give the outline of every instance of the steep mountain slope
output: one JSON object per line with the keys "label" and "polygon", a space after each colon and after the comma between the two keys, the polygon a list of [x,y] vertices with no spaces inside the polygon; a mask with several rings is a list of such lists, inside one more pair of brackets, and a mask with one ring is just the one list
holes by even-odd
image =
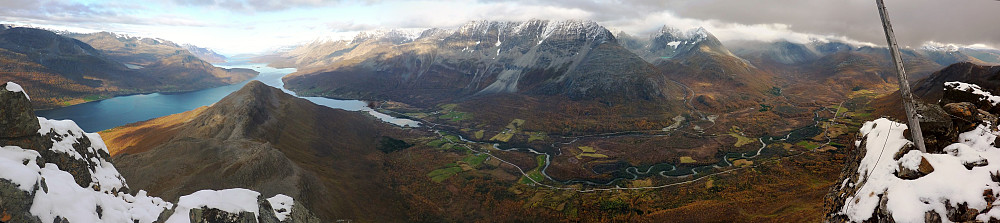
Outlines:
{"label": "steep mountain slope", "polygon": [[43,30],[26,28],[13,28],[0,31],[0,58],[3,62],[1,71],[6,81],[13,81],[23,84],[36,99],[31,102],[40,107],[53,107],[69,100],[62,97],[75,97],[82,98],[89,95],[100,95],[107,91],[126,91],[145,85],[153,85],[152,80],[140,78],[124,78],[135,72],[130,72],[122,64],[104,56],[97,50],[88,45],[77,40],[60,36],[54,33]]}
{"label": "steep mountain slope", "polygon": [[222,190],[204,190],[180,197],[175,205],[157,197],[147,196],[147,192],[128,184],[112,162],[106,146],[98,134],[83,132],[72,120],[51,120],[34,116],[28,97],[21,86],[12,82],[0,84],[0,102],[4,105],[0,111],[0,126],[6,131],[0,132],[0,197],[0,221],[7,222],[144,222],[318,222],[315,218],[296,201],[284,195],[277,194],[270,198],[263,197],[259,192],[239,188]]}
{"label": "steep mountain slope", "polygon": [[227,57],[218,53],[211,49],[200,47],[194,45],[188,44],[184,44],[180,46],[187,50],[194,55],[200,59],[210,63],[223,63],[227,61]]}
{"label": "steep mountain slope", "polygon": [[[133,60],[119,61],[128,56],[108,56],[107,52],[75,39],[62,36],[46,30],[18,27],[0,30],[0,72],[6,80],[22,83],[37,100],[31,101],[35,107],[41,109],[74,104],[126,94],[171,91],[188,91],[234,83],[242,82],[256,75],[255,71],[242,69],[226,70],[214,67],[184,52],[173,55],[149,53],[141,53],[143,60],[155,61],[142,67],[135,64]],[[130,54],[126,49],[122,54]]]}
{"label": "steep mountain slope", "polygon": [[977,64],[986,64],[987,62],[982,61],[975,57],[968,55],[963,52],[958,50],[943,49],[934,49],[922,48],[921,53],[926,56],[931,60],[939,64],[944,65],[957,63],[964,62],[969,62]]}
{"label": "steep mountain slope", "polygon": [[683,32],[671,27],[664,26],[657,32],[650,35],[648,39],[640,39],[633,37],[629,42],[640,44],[631,44],[629,49],[649,62],[655,64],[666,76],[683,84],[694,93],[695,104],[704,109],[715,111],[731,111],[735,109],[753,106],[765,99],[765,92],[774,85],[773,80],[773,75],[762,71],[746,61],[734,55],[713,35],[703,28],[698,28]]}
{"label": "steep mountain slope", "polygon": [[[490,114],[473,115],[473,119],[489,122],[500,128],[515,118],[528,119],[530,123],[554,123],[563,120],[551,120],[546,117],[559,117],[566,110],[548,109],[543,106],[533,106],[534,102],[547,103],[566,103],[568,107],[592,107],[599,109],[593,113],[609,114],[618,113],[607,107],[631,104],[649,104],[652,111],[636,111],[657,114],[656,120],[669,120],[669,114],[680,109],[679,100],[683,95],[681,88],[659,73],[656,68],[617,44],[617,40],[608,30],[591,21],[549,21],[533,20],[525,22],[506,22],[488,21],[470,22],[455,30],[430,29],[413,38],[391,31],[360,35],[352,41],[313,44],[291,51],[303,56],[293,57],[294,64],[305,65],[299,71],[283,78],[287,87],[303,95],[313,95],[342,98],[397,101],[423,108],[433,108],[439,104],[457,103],[462,110],[474,113],[483,112]],[[493,113],[505,110],[508,106],[533,108],[527,117]],[[644,114],[632,113],[636,117]],[[310,51],[307,47],[319,49]]]}
{"label": "steep mountain slope", "polygon": [[987,63],[1000,64],[1000,50],[994,49],[970,48],[960,48],[958,51]]}
{"label": "steep mountain slope", "polygon": [[[733,44],[733,52],[740,57],[745,58],[757,67],[769,73],[773,73],[782,86],[782,91],[800,103],[811,103],[817,101],[832,103],[840,102],[859,94],[885,94],[895,90],[897,82],[888,50],[881,47],[861,46],[832,41],[816,41],[803,44],[784,41],[772,42],[743,41]],[[924,77],[948,64],[939,64],[923,51],[902,48],[902,59],[911,82]]]}
{"label": "steep mountain slope", "polygon": [[244,69],[227,69],[216,67],[209,63],[200,59],[183,47],[175,43],[160,39],[122,36],[114,33],[106,32],[82,34],[69,33],[64,35],[73,38],[78,39],[93,46],[107,56],[123,63],[132,68],[157,78],[163,84],[162,88],[198,89],[242,82],[255,76],[255,72]]}
{"label": "steep mountain slope", "polygon": [[[323,107],[290,95],[257,81],[252,82],[209,107],[117,128],[101,133],[106,137],[123,176],[133,180],[135,186],[149,189],[150,194],[170,199],[199,190],[223,187],[244,187],[268,194],[280,192],[292,197],[325,221],[340,219],[351,219],[365,221],[397,221],[406,218],[405,208],[389,184],[380,164],[384,155],[377,149],[378,143],[389,127],[361,114]],[[152,140],[146,137],[156,134]]]}

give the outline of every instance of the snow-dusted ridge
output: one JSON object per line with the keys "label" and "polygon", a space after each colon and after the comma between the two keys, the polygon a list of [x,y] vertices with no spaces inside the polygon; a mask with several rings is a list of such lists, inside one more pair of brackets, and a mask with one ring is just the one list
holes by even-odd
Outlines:
{"label": "snow-dusted ridge", "polygon": [[[98,134],[85,132],[70,120],[51,120],[37,116],[39,130],[24,136],[0,132],[0,138],[9,139],[13,137],[20,139],[51,141],[50,147],[28,149],[12,145],[0,145],[0,189],[5,195],[0,199],[4,205],[2,221],[17,222],[64,222],[79,223],[102,222],[131,222],[150,223],[163,221],[165,211],[173,210],[173,215],[165,222],[190,222],[189,212],[194,209],[212,208],[236,214],[243,212],[252,212],[256,223],[264,214],[278,218],[282,221],[290,215],[294,200],[290,197],[279,194],[264,201],[259,193],[251,190],[238,188],[216,191],[204,190],[182,197],[176,206],[157,197],[148,196],[146,191],[140,190],[133,195],[128,193],[129,189],[125,180],[111,162],[106,145]],[[9,96],[13,93],[25,93],[18,85],[9,82],[0,91],[5,97],[5,103],[26,104],[23,98]],[[261,208],[259,202],[276,202],[273,210]],[[30,120],[18,121],[18,126],[31,126]],[[48,143],[28,143],[27,147]],[[89,174],[90,178],[80,178]],[[12,109],[4,112],[17,112]]]}
{"label": "snow-dusted ridge", "polygon": [[950,52],[958,51],[963,50],[999,50],[995,48],[984,44],[974,44],[968,45],[949,43],[944,43],[933,41],[928,41],[921,45],[919,49],[927,51]]}
{"label": "snow-dusted ridge", "polygon": [[989,92],[985,91],[979,86],[975,84],[966,83],[960,82],[946,82],[944,85],[948,88],[952,88],[957,90],[964,91],[977,95],[979,95],[981,100],[988,100],[991,104],[995,106],[1000,103],[1000,96],[994,96]]}

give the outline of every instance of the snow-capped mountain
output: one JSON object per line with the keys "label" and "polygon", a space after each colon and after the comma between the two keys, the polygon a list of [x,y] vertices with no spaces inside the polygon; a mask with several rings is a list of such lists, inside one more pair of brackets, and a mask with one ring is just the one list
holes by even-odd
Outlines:
{"label": "snow-capped mountain", "polygon": [[359,43],[373,41],[384,41],[393,44],[401,44],[410,42],[419,37],[424,30],[422,29],[381,29],[362,32],[355,36],[351,42],[352,43]]}
{"label": "snow-capped mountain", "polygon": [[[457,85],[447,87],[470,94],[519,93],[566,94],[582,98],[598,96],[596,92],[606,91],[621,85],[615,82],[622,79],[616,78],[602,86],[597,86],[597,82],[586,80],[599,77],[583,74],[597,71],[590,69],[579,69],[588,59],[600,54],[626,55],[615,59],[630,60],[628,53],[618,46],[615,37],[606,29],[595,22],[574,20],[562,21],[533,20],[522,22],[496,21],[475,21],[467,23],[454,30],[430,29],[411,41],[380,42],[369,39],[370,34],[361,35],[350,42],[313,43],[285,55],[305,70],[317,69],[327,72],[350,69],[368,70],[379,73],[392,72],[406,86],[422,86],[418,83],[435,78],[423,76],[429,73],[440,73],[443,68],[448,73],[457,72],[460,78],[450,83],[434,83],[436,84]],[[663,81],[638,82],[639,91],[625,92],[633,97],[649,98],[661,96],[659,87],[647,84]],[[300,72],[286,78],[291,88],[300,88],[298,78],[304,76],[312,76],[316,73]],[[644,75],[648,78],[653,78],[653,70],[613,73],[629,75]],[[636,66],[622,66],[602,67],[602,70],[625,68],[642,68],[641,61],[632,61],[627,63],[637,62]],[[369,85],[357,83],[351,86],[342,86],[342,91],[358,86]],[[317,83],[309,81],[302,84]]]}

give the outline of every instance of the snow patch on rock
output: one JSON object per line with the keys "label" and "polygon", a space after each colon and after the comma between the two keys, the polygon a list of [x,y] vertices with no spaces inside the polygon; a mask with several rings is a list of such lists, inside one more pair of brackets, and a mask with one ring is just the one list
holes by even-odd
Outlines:
{"label": "snow patch on rock", "polygon": [[208,208],[213,208],[232,213],[250,212],[259,217],[257,199],[260,194],[259,192],[241,188],[232,188],[234,189],[216,190],[201,190],[185,196],[181,196],[177,204],[177,208],[173,214],[165,223],[184,223],[189,222],[189,213],[191,209]]}
{"label": "snow patch on rock", "polygon": [[275,215],[279,221],[284,221],[291,213],[292,208],[294,204],[293,198],[282,194],[278,194],[266,200],[271,204],[274,211]]}
{"label": "snow patch on rock", "polygon": [[1000,104],[1000,96],[994,96],[989,92],[984,90],[979,86],[975,84],[966,83],[962,82],[945,82],[945,88],[952,88],[957,90],[969,92],[978,95],[980,95],[981,99],[988,100],[991,104],[995,105]]}
{"label": "snow patch on rock", "polygon": [[40,155],[37,151],[23,149],[17,146],[5,146],[0,148],[0,174],[0,178],[9,180],[13,183],[18,185],[18,188],[24,191],[31,191],[39,179],[39,175],[40,169],[37,164],[36,161]]}
{"label": "snow patch on rock", "polygon": [[17,84],[13,82],[7,82],[5,89],[8,91],[15,92],[19,92],[25,95],[26,98],[30,100],[30,98],[20,85]]}

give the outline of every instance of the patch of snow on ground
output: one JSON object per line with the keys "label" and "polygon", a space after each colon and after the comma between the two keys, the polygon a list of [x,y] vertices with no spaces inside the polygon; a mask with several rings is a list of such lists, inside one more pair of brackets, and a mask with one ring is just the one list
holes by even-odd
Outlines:
{"label": "patch of snow on ground", "polygon": [[667,43],[668,46],[672,46],[671,47],[676,49],[681,43],[680,41],[674,41]]}
{"label": "patch of snow on ground", "polygon": [[[955,208],[964,203],[970,208],[985,210],[988,206],[983,196],[984,190],[991,189],[995,194],[1000,191],[1000,184],[991,180],[991,173],[1000,170],[1000,150],[991,144],[999,132],[990,131],[988,126],[980,125],[974,130],[959,135],[959,142],[944,148],[945,154],[926,154],[916,150],[910,151],[898,160],[894,160],[894,154],[911,142],[903,138],[903,131],[907,129],[906,125],[883,118],[865,123],[860,132],[864,138],[866,153],[860,163],[857,174],[859,183],[863,185],[853,197],[849,197],[840,211],[853,221],[862,221],[871,217],[880,202],[881,196],[888,196],[886,208],[891,216],[898,222],[924,222],[924,213],[932,210],[944,216],[947,212],[946,204]],[[934,171],[922,177],[912,180],[905,180],[894,176],[900,166],[915,169],[919,164],[921,157],[934,167]],[[978,215],[977,219],[984,221],[994,218],[1000,219],[1000,211],[994,209],[986,213]],[[966,169],[965,164],[983,159],[989,161],[989,165]],[[860,140],[855,145],[861,145]]]}
{"label": "patch of snow on ground", "polygon": [[25,95],[25,96],[29,101],[30,99],[30,98],[20,85],[17,84],[13,82],[7,82],[6,89],[7,90],[13,92],[20,92]]}
{"label": "patch of snow on ground", "polygon": [[966,83],[960,82],[946,82],[945,85],[947,87],[951,87],[958,90],[970,92],[977,95],[980,95],[981,99],[984,99],[989,101],[994,105],[1000,104],[1000,96],[994,96],[989,92],[985,91],[979,86],[975,84]]}
{"label": "patch of snow on ground", "polygon": [[78,127],[76,123],[71,120],[49,120],[43,117],[38,117],[39,123],[41,127],[38,131],[39,134],[43,136],[51,132],[54,132],[62,138],[60,139],[53,139],[53,144],[50,149],[57,152],[65,153],[77,159],[83,159],[83,156],[74,149],[72,145],[78,142],[77,137],[83,136],[84,132]]}
{"label": "patch of snow on ground", "polygon": [[294,200],[290,197],[282,194],[278,194],[273,197],[267,199],[271,205],[278,220],[283,222],[291,213],[292,208],[294,204]]}
{"label": "patch of snow on ground", "polygon": [[18,185],[18,188],[24,191],[31,191],[39,179],[39,173],[40,169],[36,162],[40,155],[37,151],[23,149],[17,146],[5,146],[0,148],[0,174],[0,178],[9,180],[13,183]]}
{"label": "patch of snow on ground", "polygon": [[232,188],[234,189],[217,190],[203,190],[195,192],[189,195],[181,196],[177,204],[177,208],[173,214],[165,223],[180,223],[189,222],[189,213],[191,209],[196,209],[205,207],[218,209],[224,211],[237,214],[244,211],[253,213],[255,217],[258,216],[258,210],[257,197],[261,194],[258,192],[241,188]]}
{"label": "patch of snow on ground", "polygon": [[[89,188],[84,188],[77,185],[72,176],[67,172],[61,170],[55,165],[50,163],[41,169],[40,175],[45,181],[45,186],[36,191],[33,203],[30,211],[33,215],[37,216],[44,222],[53,222],[56,217],[64,218],[72,222],[137,222],[149,223],[155,221],[160,212],[171,207],[172,205],[157,198],[149,198],[143,195],[144,199],[136,199],[131,202],[121,197],[95,191]],[[97,207],[101,208],[101,212],[97,213]]]}

